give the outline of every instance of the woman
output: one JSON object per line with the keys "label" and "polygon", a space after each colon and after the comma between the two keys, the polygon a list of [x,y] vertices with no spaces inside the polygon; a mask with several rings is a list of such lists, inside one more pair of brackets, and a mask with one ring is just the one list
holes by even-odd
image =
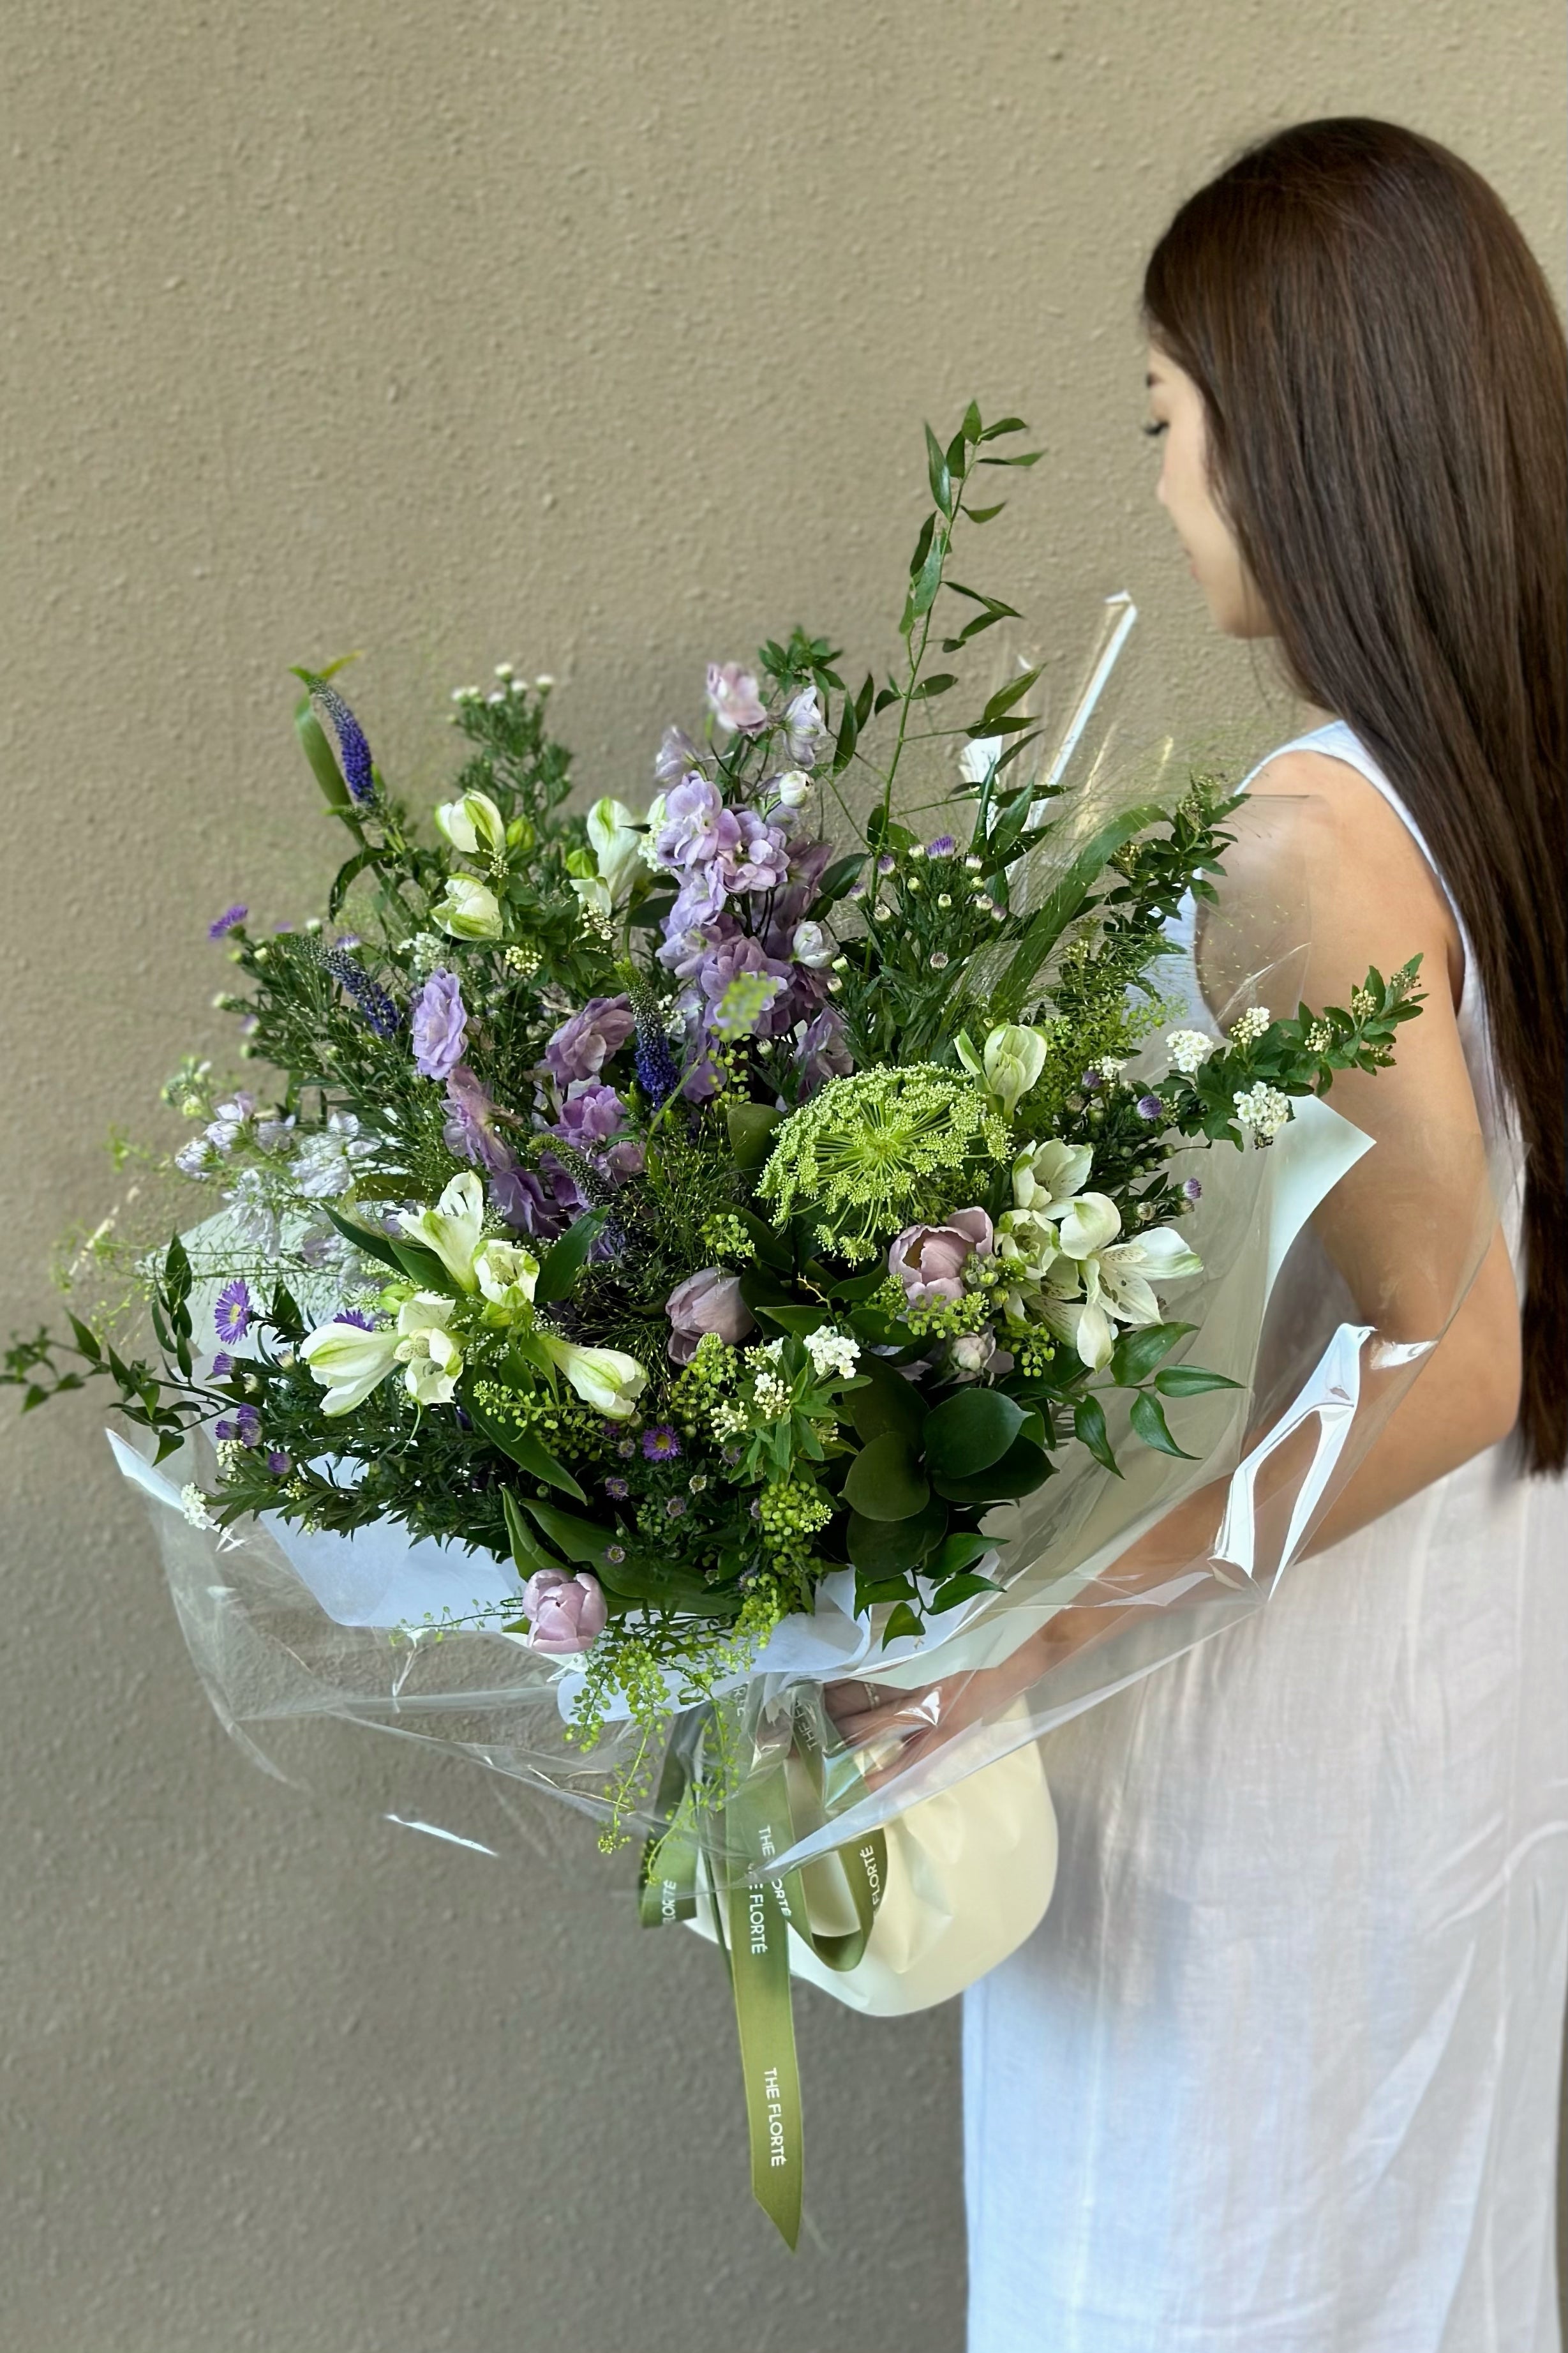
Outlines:
{"label": "woman", "polygon": [[[1332,723],[1281,748],[1247,780],[1252,794],[1314,797],[1307,839],[1315,932],[1304,996],[1339,1002],[1360,972],[1422,950],[1426,1008],[1401,1037],[1397,1069],[1333,1094],[1381,1145],[1336,1194],[1318,1266],[1368,1312],[1422,1279],[1422,1250],[1390,1202],[1426,1168],[1434,1200],[1479,1126],[1503,1164],[1500,1228],[1450,1327],[1267,1609],[1044,1738],[1063,1843],[1056,1899],[1034,1937],[965,1997],[964,2056],[972,2353],[1538,2353],[1560,2344],[1553,2277],[1553,2168],[1568,1943],[1568,1277],[1563,1219],[1563,799],[1568,602],[1563,530],[1567,399],[1563,331],[1539,269],[1497,195],[1457,156],[1402,128],[1353,119],[1297,126],[1246,153],[1180,209],[1145,274],[1150,427],[1164,448],[1159,491],[1220,629],[1274,640],[1289,683]],[[840,1720],[857,1738],[904,1735],[906,1757],[998,1704],[1097,1623],[1093,1609],[1053,1620],[1036,1657],[888,1705],[853,1686]]]}

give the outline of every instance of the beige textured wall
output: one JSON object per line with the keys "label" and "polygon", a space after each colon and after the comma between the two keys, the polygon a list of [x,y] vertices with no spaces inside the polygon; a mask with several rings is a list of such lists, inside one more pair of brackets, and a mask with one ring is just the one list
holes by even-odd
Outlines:
{"label": "beige textured wall", "polygon": [[[1142,253],[1175,199],[1246,135],[1323,111],[1384,111],[1449,139],[1493,177],[1561,280],[1563,147],[1558,11],[1550,0],[1148,0],[622,3],[403,0],[9,0],[3,47],[4,649],[5,1232],[0,1329],[44,1312],[49,1242],[108,1198],[102,1133],[155,1126],[154,1090],[181,1050],[221,1042],[205,917],[240,896],[268,923],[304,911],[329,844],[289,737],[285,664],[363,646],[354,692],[389,772],[435,781],[446,689],[506,656],[553,671],[584,782],[637,798],[663,720],[692,711],[701,662],[802,616],[880,652],[920,494],[919,425],[978,395],[1034,419],[1050,453],[991,541],[992,580],[1034,617],[1042,650],[1072,654],[1093,597],[1125,584],[1145,605],[1146,660],[1180,724],[1216,722],[1259,746],[1292,719],[1242,651],[1213,643],[1151,499],[1132,305]],[[111,1472],[93,1407],[76,1399],[16,1429],[4,1415],[5,1638],[0,1651],[0,2342],[13,2353],[595,2353],[601,2348],[936,2353],[959,2346],[963,2283],[955,2013],[870,2028],[803,1997],[810,2171],[807,2235],[792,2264],[749,2206],[727,1993],[711,1952],[686,1936],[639,1937],[584,1831],[579,1859],[526,1871],[434,1845],[377,1819],[398,1798],[397,1751],[344,1757],[345,1803],[305,1801],[258,1775],[218,1732],[186,1663],[142,1517]]]}

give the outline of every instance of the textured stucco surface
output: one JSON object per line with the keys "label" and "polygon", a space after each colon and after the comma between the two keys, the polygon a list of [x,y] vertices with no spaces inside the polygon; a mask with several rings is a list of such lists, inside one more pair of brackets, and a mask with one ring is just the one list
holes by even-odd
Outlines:
{"label": "textured stucco surface", "polygon": [[[1095,596],[1126,585],[1144,604],[1147,706],[1260,745],[1293,719],[1247,652],[1213,642],[1152,499],[1132,304],[1142,253],[1175,199],[1240,139],[1292,117],[1346,110],[1392,113],[1451,140],[1496,180],[1561,283],[1563,142],[1559,12],[1545,0],[1188,0],[605,5],[394,0],[9,0],[4,45],[0,768],[5,788],[2,1328],[46,1312],[48,1245],[111,1191],[98,1140],[113,1124],[158,1134],[155,1089],[182,1050],[222,1044],[205,916],[237,895],[268,923],[305,911],[329,847],[289,736],[285,664],[362,646],[354,692],[390,772],[435,783],[446,689],[507,656],[553,671],[584,783],[638,797],[659,725],[691,711],[701,664],[800,616],[880,654],[920,498],[919,421],[949,419],[969,392],[1032,418],[1050,452],[990,541],[991,582],[1031,614],[1034,642],[1071,663]],[[342,1799],[307,1800],[259,1775],[218,1731],[186,1662],[142,1516],[111,1472],[92,1405],[72,1400],[1,1435],[5,1634],[0,1651],[0,2343],[11,2353],[949,2353],[960,2345],[963,2274],[955,2012],[870,2027],[807,1995],[799,2003],[811,2166],[806,2238],[792,2263],[749,2205],[728,1996],[713,1955],[689,1936],[640,1936],[590,1837],[541,1829],[552,1859],[487,1861],[398,1831],[399,1746],[364,1742],[334,1770]]]}

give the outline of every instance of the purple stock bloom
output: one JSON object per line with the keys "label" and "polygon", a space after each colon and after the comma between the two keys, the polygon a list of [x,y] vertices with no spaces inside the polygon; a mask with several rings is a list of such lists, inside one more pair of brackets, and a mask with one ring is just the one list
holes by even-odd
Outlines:
{"label": "purple stock bloom", "polygon": [[675,1430],[668,1424],[657,1424],[647,1429],[642,1434],[641,1448],[645,1459],[652,1462],[668,1461],[678,1458],[682,1451],[679,1439]]}
{"label": "purple stock bloom", "polygon": [[815,687],[806,687],[799,691],[791,700],[784,713],[788,754],[794,765],[805,769],[812,768],[822,747],[829,739],[829,732],[823,719]]}
{"label": "purple stock bloom", "polygon": [[1201,1197],[1203,1188],[1197,1177],[1190,1177],[1184,1181],[1181,1189],[1184,1196],[1189,1202],[1196,1202]]}
{"label": "purple stock bloom", "polygon": [[215,1307],[215,1324],[218,1338],[232,1347],[245,1337],[252,1319],[252,1303],[247,1285],[243,1279],[235,1279],[220,1292]]}
{"label": "purple stock bloom", "polygon": [[733,981],[742,975],[753,975],[775,983],[771,999],[757,1024],[757,1035],[771,1036],[790,1026],[788,1018],[781,1010],[781,1003],[795,976],[793,967],[785,961],[768,957],[759,941],[742,935],[726,941],[703,960],[698,974],[710,1020]]}
{"label": "purple stock bloom", "polygon": [[285,1476],[291,1468],[291,1460],[287,1452],[279,1449],[273,1449],[268,1451],[266,1457],[267,1469],[276,1476]]}
{"label": "purple stock bloom", "polygon": [[613,1088],[595,1082],[583,1082],[574,1084],[552,1131],[580,1150],[587,1151],[618,1134],[625,1122],[626,1106]]}
{"label": "purple stock bloom", "polygon": [[371,751],[362,727],[347,702],[327,680],[314,677],[308,681],[310,699],[317,710],[330,720],[336,736],[344,779],[353,800],[363,807],[374,801],[375,791]]}
{"label": "purple stock bloom", "polygon": [[1135,1108],[1139,1117],[1151,1122],[1163,1117],[1164,1107],[1160,1097],[1152,1093],[1146,1093],[1138,1099]]}
{"label": "purple stock bloom", "polygon": [[737,663],[710,663],[707,670],[706,694],[717,733],[723,737],[737,733],[754,734],[767,724],[767,713],[759,695],[757,679]]}
{"label": "purple stock bloom", "polygon": [[926,845],[928,858],[950,858],[955,854],[957,845],[952,834],[942,834]]}
{"label": "purple stock bloom", "polygon": [[237,903],[228,908],[207,926],[208,940],[216,941],[225,936],[243,923],[248,913],[247,905]]}
{"label": "purple stock bloom", "polygon": [[416,1069],[422,1077],[443,1082],[463,1058],[468,1016],[462,1001],[458,976],[440,968],[430,975],[411,1009],[411,1043]]}
{"label": "purple stock bloom", "polygon": [[373,1033],[383,1039],[394,1036],[401,1025],[402,1017],[394,1000],[340,946],[321,951],[322,965],[353,1000]]}
{"label": "purple stock bloom", "polygon": [[559,1086],[597,1077],[605,1060],[621,1048],[635,1029],[635,1019],[627,998],[623,995],[593,998],[552,1034],[545,1049],[545,1060]]}
{"label": "purple stock bloom", "polygon": [[784,883],[789,871],[790,853],[783,830],[744,808],[734,816],[740,837],[734,850],[721,854],[717,861],[725,888],[732,893],[773,891]]}
{"label": "purple stock bloom", "polygon": [[688,772],[666,797],[664,823],[655,843],[656,855],[666,864],[689,869],[735,849],[741,841],[741,828],[735,814],[725,807],[720,790],[700,773]]}
{"label": "purple stock bloom", "polygon": [[444,1139],[454,1153],[494,1173],[510,1171],[514,1166],[514,1156],[497,1130],[494,1100],[468,1065],[459,1061],[447,1076],[445,1085],[448,1113],[443,1128]]}
{"label": "purple stock bloom", "polygon": [[672,725],[666,729],[654,764],[657,780],[668,788],[688,772],[700,767],[701,754],[699,747],[682,729]]}

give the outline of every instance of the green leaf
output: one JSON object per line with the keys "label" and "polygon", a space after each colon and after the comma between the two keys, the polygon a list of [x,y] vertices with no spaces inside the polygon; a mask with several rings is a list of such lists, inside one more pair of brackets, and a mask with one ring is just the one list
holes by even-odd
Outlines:
{"label": "green leaf", "polygon": [[851,1462],[843,1488],[844,1499],[853,1510],[868,1519],[900,1522],[926,1509],[931,1491],[910,1441],[898,1430],[888,1430],[868,1442]]}
{"label": "green leaf", "polygon": [[948,1535],[931,1563],[930,1574],[934,1578],[947,1580],[967,1570],[992,1547],[986,1538],[973,1532]]}
{"label": "green leaf", "polygon": [[936,532],[920,571],[910,584],[908,609],[911,619],[926,612],[935,599],[947,551],[946,533]]}
{"label": "green leaf", "polygon": [[[937,524],[937,517],[931,513],[925,518],[909,567],[911,583],[921,576],[929,555]],[[896,692],[893,699],[898,700]]]}
{"label": "green leaf", "polygon": [[568,1296],[607,1219],[608,1208],[594,1208],[578,1218],[545,1255],[535,1285],[534,1299],[539,1305],[552,1303]]}
{"label": "green leaf", "polygon": [[1026,421],[1018,417],[1009,416],[985,428],[974,438],[983,443],[1012,433],[1029,430]]}
{"label": "green leaf", "polygon": [[307,695],[295,706],[294,725],[300,746],[331,810],[349,816],[353,810],[353,800],[332,749]]}
{"label": "green leaf", "polygon": [[1019,1498],[1033,1493],[1056,1469],[1049,1456],[1021,1433],[1001,1458],[987,1469],[967,1475],[952,1475],[932,1480],[935,1492],[954,1504],[974,1506]]}
{"label": "green leaf", "polygon": [[971,1387],[961,1389],[935,1408],[926,1419],[922,1441],[926,1463],[932,1479],[942,1482],[984,1472],[1003,1459],[1023,1426],[1026,1411],[1011,1397],[997,1389]]}
{"label": "green leaf", "polygon": [[565,1558],[603,1568],[605,1550],[618,1540],[615,1531],[581,1519],[549,1504],[524,1498],[524,1508]]}
{"label": "green leaf", "polygon": [[868,1576],[884,1577],[912,1570],[941,1544],[948,1524],[948,1508],[943,1503],[932,1497],[920,1513],[897,1520],[877,1519],[851,1510],[847,1525],[847,1546],[851,1564]]}
{"label": "green leaf", "polygon": [[1226,1376],[1192,1365],[1185,1364],[1176,1366],[1164,1367],[1155,1373],[1153,1386],[1163,1396],[1184,1397],[1217,1389],[1237,1389],[1243,1385]]}
{"label": "green leaf", "polygon": [[847,1399],[854,1427],[865,1444],[890,1431],[917,1447],[926,1418],[926,1409],[916,1384],[903,1379],[884,1359],[863,1350],[856,1367],[867,1384],[847,1393]]}
{"label": "green leaf", "polygon": [[893,1573],[882,1576],[857,1572],[855,1587],[855,1607],[857,1614],[885,1603],[900,1600],[918,1601],[918,1591],[910,1574]]}
{"label": "green leaf", "polygon": [[322,1203],[321,1208],[332,1225],[363,1254],[389,1266],[395,1271],[402,1272],[401,1263],[389,1239],[383,1235],[366,1229],[342,1215],[328,1204]]}
{"label": "green leaf", "polygon": [[958,682],[955,674],[933,673],[917,685],[910,698],[911,703],[933,698],[948,691]]}
{"label": "green leaf", "polygon": [[541,1569],[562,1569],[563,1562],[542,1545],[524,1519],[510,1489],[502,1488],[503,1511],[513,1559],[525,1578]]}
{"label": "green leaf", "polygon": [[961,431],[964,438],[972,444],[979,442],[983,434],[983,419],[977,404],[972,399],[965,408],[961,427]]}
{"label": "green leaf", "polygon": [[1168,1428],[1163,1409],[1156,1398],[1146,1392],[1141,1392],[1133,1399],[1131,1409],[1131,1426],[1141,1440],[1152,1449],[1180,1459],[1197,1460],[1177,1444]]}
{"label": "green leaf", "polygon": [[943,515],[951,515],[952,492],[949,469],[941,445],[927,423],[924,428],[928,457],[928,475],[934,501]]}
{"label": "green leaf", "polygon": [[923,1631],[922,1620],[908,1604],[900,1602],[893,1610],[883,1630],[882,1640],[884,1646],[906,1635],[920,1637]]}
{"label": "green leaf", "polygon": [[[734,1213],[765,1266],[784,1272],[790,1271],[794,1261],[787,1241],[751,1208],[742,1206],[737,1208]],[[744,1281],[742,1296],[745,1296]]]}
{"label": "green leaf", "polygon": [[336,918],[349,890],[359,874],[374,864],[376,852],[368,847],[358,851],[341,866],[331,885],[328,902],[329,918]]}
{"label": "green leaf", "polygon": [[994,1581],[971,1573],[965,1573],[954,1577],[939,1587],[934,1594],[931,1606],[932,1614],[939,1614],[980,1593],[1000,1589]]}
{"label": "green leaf", "polygon": [[984,524],[994,519],[1003,512],[1007,502],[1004,500],[983,508],[965,508],[964,512],[970,521],[976,524]]}
{"label": "green leaf", "polygon": [[1079,1440],[1097,1461],[1118,1476],[1122,1476],[1110,1443],[1104,1411],[1098,1399],[1091,1396],[1079,1399],[1074,1409],[1074,1430]]}
{"label": "green leaf", "polygon": [[773,1106],[752,1103],[733,1103],[726,1107],[726,1127],[731,1149],[736,1166],[746,1173],[761,1169],[768,1158],[781,1114]]}
{"label": "green leaf", "polygon": [[843,702],[832,770],[833,775],[840,774],[847,765],[854,754],[858,735],[858,726],[855,704],[847,697]]}
{"label": "green leaf", "polygon": [[829,1311],[820,1304],[759,1303],[753,1307],[756,1316],[784,1331],[801,1336],[817,1330],[830,1319]]}
{"label": "green leaf", "polygon": [[586,1504],[589,1500],[573,1475],[536,1437],[528,1432],[513,1431],[490,1414],[466,1389],[463,1407],[485,1440],[534,1478],[570,1495],[576,1502]]}
{"label": "green leaf", "polygon": [[68,1311],[68,1320],[71,1326],[79,1353],[95,1366],[101,1362],[101,1349],[97,1337],[87,1325]]}
{"label": "green leaf", "polygon": [[994,732],[994,723],[1012,709],[1026,694],[1041,675],[1044,664],[1033,667],[1002,687],[987,701],[976,731],[981,733]]}
{"label": "green leaf", "polygon": [[871,714],[875,691],[875,681],[872,674],[868,671],[855,700],[855,711],[858,726],[863,729]]}
{"label": "green leaf", "polygon": [[1180,1339],[1197,1328],[1189,1323],[1160,1323],[1126,1332],[1118,1342],[1109,1361],[1109,1370],[1118,1386],[1136,1387],[1142,1384]]}
{"label": "green leaf", "polygon": [[819,910],[837,901],[854,881],[865,863],[865,853],[861,852],[848,855],[834,862],[824,874],[813,905]]}

